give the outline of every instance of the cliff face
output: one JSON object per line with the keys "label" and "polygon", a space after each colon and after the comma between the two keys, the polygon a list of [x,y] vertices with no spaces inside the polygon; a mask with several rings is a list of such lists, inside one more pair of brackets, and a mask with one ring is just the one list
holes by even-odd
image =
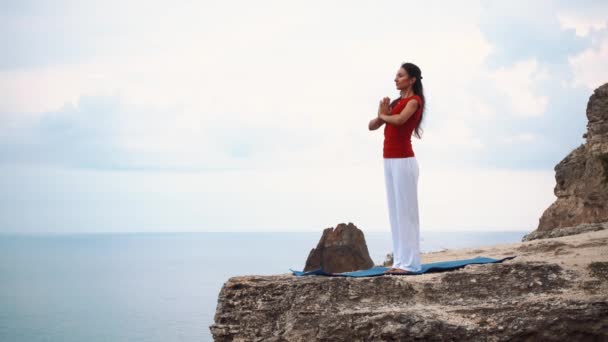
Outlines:
{"label": "cliff face", "polygon": [[408,340],[451,341],[484,340],[490,341],[523,340],[608,340],[608,229],[576,235],[480,248],[442,251],[422,254],[423,263],[480,256],[499,258],[510,255],[518,255],[515,259],[496,264],[470,265],[458,270],[413,276],[395,275],[361,278],[310,276],[298,277],[288,274],[265,276],[242,276],[230,278],[221,289],[214,323],[210,328],[216,341],[387,341]]}
{"label": "cliff face", "polygon": [[584,224],[608,222],[608,83],[596,89],[590,97],[587,105],[586,114],[588,119],[587,132],[583,136],[587,141],[574,150],[559,163],[555,167],[556,186],[553,190],[558,199],[543,213],[536,231],[527,238],[540,238],[550,235],[551,230],[569,227],[574,227]]}

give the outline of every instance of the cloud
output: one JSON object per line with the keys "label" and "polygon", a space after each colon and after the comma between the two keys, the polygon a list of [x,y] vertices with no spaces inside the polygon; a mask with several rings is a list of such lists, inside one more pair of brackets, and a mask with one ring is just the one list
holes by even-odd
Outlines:
{"label": "cloud", "polygon": [[149,0],[144,3],[139,1],[120,1],[110,0],[101,2],[89,0],[78,1],[70,0],[32,0],[14,1],[0,1],[0,43],[7,48],[0,57],[0,69],[18,69],[37,68],[86,62],[101,56],[127,56],[137,51],[150,53],[171,47],[167,45],[161,47],[156,45],[157,39],[176,41],[177,37],[163,36],[162,23],[169,23],[176,31],[187,32],[192,20],[199,19],[205,23],[205,8],[209,4],[201,4],[193,9],[178,5],[170,6],[164,1]]}
{"label": "cloud", "polygon": [[[73,118],[87,116],[78,99],[121,99],[108,112],[116,131],[101,132],[108,139],[76,145],[105,159],[96,166],[145,168],[246,167],[294,166],[308,163],[368,163],[381,153],[381,133],[364,130],[375,109],[376,98],[395,92],[388,80],[393,77],[394,65],[378,71],[377,65],[387,64],[395,58],[375,53],[391,45],[393,53],[422,63],[428,97],[424,140],[414,142],[417,148],[453,158],[466,153],[483,165],[496,163],[509,168],[552,167],[551,162],[578,141],[584,121],[577,106],[589,97],[580,84],[572,86],[574,80],[567,61],[546,57],[558,41],[568,47],[559,53],[569,55],[593,40],[593,34],[578,38],[572,29],[564,29],[557,18],[561,5],[552,1],[533,5],[539,15],[518,10],[518,5],[485,3],[481,8],[466,9],[466,17],[444,16],[430,7],[421,10],[439,26],[412,34],[408,42],[417,49],[395,43],[403,26],[399,21],[384,20],[380,23],[389,34],[380,38],[369,32],[351,37],[361,19],[382,17],[382,10],[373,8],[344,18],[343,25],[328,31],[309,27],[313,8],[292,8],[274,2],[268,13],[259,10],[254,17],[238,11],[227,16],[231,8],[199,4],[166,8],[154,1],[134,22],[130,16],[143,10],[134,2],[124,3],[124,11],[109,16],[119,3],[71,3],[58,19],[50,14],[51,2],[39,6],[25,2],[5,11],[7,17],[16,17],[6,26],[28,35],[27,24],[37,23],[49,27],[50,39],[60,39],[64,27],[51,25],[54,21],[84,22],[81,33],[105,51],[87,51],[86,45],[74,40],[88,55],[75,62],[67,60],[1,71],[0,88],[9,100],[0,103],[0,122],[6,127],[44,122],[44,116],[62,117],[76,131],[95,130]],[[504,137],[516,136],[526,131],[556,143],[521,162],[509,157],[510,165],[496,154],[482,152],[500,148]],[[54,160],[73,160],[72,165],[96,164],[66,148],[69,158],[50,153]],[[279,17],[287,11],[293,14],[280,31],[265,22],[264,18]],[[331,6],[317,20],[320,25],[330,21],[332,11],[339,11],[340,5]],[[578,66],[586,58],[598,63],[601,55],[579,55]],[[51,133],[40,128],[30,132],[48,140]],[[158,27],[155,22],[164,13],[169,26]],[[232,26],[217,19],[227,17],[240,24]],[[76,103],[73,108],[54,113],[66,103]],[[439,30],[446,25],[460,28],[452,32]],[[571,100],[560,107],[553,105],[565,97]],[[235,37],[232,45],[226,44],[225,36]],[[412,24],[422,24],[424,20],[414,17]],[[547,135],[544,127],[555,128]],[[33,149],[20,152],[21,158]],[[450,147],[442,141],[454,141]],[[31,160],[45,160],[36,156]]]}
{"label": "cloud", "polygon": [[514,135],[501,137],[500,141],[506,144],[528,143],[538,142],[541,138],[537,134],[526,132],[522,132],[524,133],[519,133]]}
{"label": "cloud", "polygon": [[45,113],[35,122],[26,121],[17,123],[3,130],[2,138],[0,146],[1,154],[0,162],[7,164],[19,163],[39,165],[53,165],[66,167],[87,168],[127,168],[135,166],[129,162],[129,155],[120,143],[122,138],[120,134],[122,127],[120,119],[125,114],[119,97],[96,97],[82,96],[76,105],[67,102],[62,108],[55,111]]}
{"label": "cloud", "polygon": [[[423,138],[412,141],[421,165],[420,199],[424,226],[442,229],[478,227],[482,229],[517,227],[532,229],[543,209],[553,201],[553,166],[581,141],[586,122],[584,111],[592,76],[604,55],[599,38],[604,26],[585,22],[591,13],[579,12],[567,26],[559,15],[569,12],[561,2],[523,3],[432,3],[416,6],[416,14],[405,19],[403,2],[308,2],[304,5],[272,0],[261,4],[208,2],[110,1],[18,1],[0,3],[0,42],[10,49],[0,57],[0,132],[2,229],[77,231],[302,229],[312,230],[347,219],[379,232],[387,228],[381,167],[382,131],[368,132],[367,123],[375,114],[378,98],[399,96],[391,80],[401,61],[414,61],[422,67],[427,98]],[[578,74],[589,75],[578,85]]]}
{"label": "cloud", "polygon": [[543,115],[547,106],[548,100],[548,96],[543,96],[537,87],[539,80],[548,79],[547,73],[540,69],[537,61],[533,59],[531,60],[521,61],[517,62],[509,68],[500,68],[488,73],[488,78],[492,81],[496,88],[503,96],[507,96],[509,100],[510,108],[511,113],[516,116],[534,116]]}
{"label": "cloud", "polygon": [[[492,51],[484,62],[485,68],[475,77],[470,86],[483,100],[486,106],[493,108],[494,115],[487,119],[483,117],[471,123],[472,128],[489,147],[477,156],[480,164],[500,168],[550,169],[571,151],[583,142],[582,135],[586,130],[585,106],[594,86],[603,78],[608,80],[602,64],[603,51],[599,42],[600,33],[593,22],[605,6],[590,6],[595,9],[575,10],[569,3],[558,1],[543,1],[530,3],[516,2],[503,3],[487,2],[482,4],[480,30],[492,47]],[[586,35],[579,34],[572,25],[564,25],[563,13],[570,13],[590,29]]]}
{"label": "cloud", "polygon": [[575,84],[585,86],[589,89],[593,90],[602,85],[608,82],[608,57],[608,27],[588,33],[593,43],[588,49],[575,56],[572,56],[568,59],[574,75],[576,75]]}
{"label": "cloud", "polygon": [[286,150],[296,154],[303,149],[321,142],[323,138],[318,131],[299,132],[278,125],[256,124],[231,121],[230,117],[213,120],[192,120],[193,116],[178,107],[141,107],[128,104],[118,95],[105,96],[82,96],[76,104],[68,103],[58,110],[41,115],[38,121],[13,121],[0,129],[0,162],[7,164],[17,163],[61,166],[72,168],[85,168],[115,170],[182,171],[186,172],[211,170],[244,169],[263,165],[272,161],[275,153]]}
{"label": "cloud", "polygon": [[535,59],[542,63],[563,63],[567,61],[568,56],[574,55],[584,50],[588,44],[588,40],[577,35],[574,29],[563,29],[557,16],[557,4],[552,1],[521,2],[511,1],[509,2],[482,2],[483,13],[480,17],[480,28],[483,33],[492,44],[493,49],[486,61],[487,65],[492,68],[496,68],[500,66],[510,66],[521,60]]}
{"label": "cloud", "polygon": [[577,35],[582,36],[586,36],[591,32],[595,30],[602,30],[608,28],[608,3],[604,1],[588,0],[573,2],[564,0],[556,1],[557,5],[558,4],[557,15],[560,25],[564,28],[571,28],[575,29]]}

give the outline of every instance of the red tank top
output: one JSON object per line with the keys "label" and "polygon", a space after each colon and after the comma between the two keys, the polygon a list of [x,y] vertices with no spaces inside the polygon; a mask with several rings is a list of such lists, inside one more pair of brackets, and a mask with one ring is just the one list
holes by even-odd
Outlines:
{"label": "red tank top", "polygon": [[423,106],[422,100],[417,94],[409,97],[400,99],[395,103],[390,112],[389,115],[395,115],[399,114],[411,99],[417,99],[420,105],[414,114],[413,113],[404,124],[400,125],[385,123],[384,134],[383,158],[403,158],[415,156],[411,142],[411,136],[421,117]]}

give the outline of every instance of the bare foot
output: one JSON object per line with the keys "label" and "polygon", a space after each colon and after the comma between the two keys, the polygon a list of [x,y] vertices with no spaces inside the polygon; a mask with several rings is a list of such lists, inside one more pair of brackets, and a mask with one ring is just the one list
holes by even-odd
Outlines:
{"label": "bare foot", "polygon": [[391,268],[384,273],[387,274],[412,274],[414,273],[410,271],[397,268]]}

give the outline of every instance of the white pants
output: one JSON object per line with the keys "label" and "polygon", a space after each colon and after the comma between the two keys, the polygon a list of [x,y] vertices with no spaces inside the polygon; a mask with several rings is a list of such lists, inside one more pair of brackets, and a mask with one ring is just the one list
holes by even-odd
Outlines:
{"label": "white pants", "polygon": [[419,214],[417,189],[419,170],[418,163],[415,157],[408,157],[406,158],[384,158],[384,169],[389,218],[391,227],[393,246],[393,267],[416,272],[421,270],[419,228]]}

